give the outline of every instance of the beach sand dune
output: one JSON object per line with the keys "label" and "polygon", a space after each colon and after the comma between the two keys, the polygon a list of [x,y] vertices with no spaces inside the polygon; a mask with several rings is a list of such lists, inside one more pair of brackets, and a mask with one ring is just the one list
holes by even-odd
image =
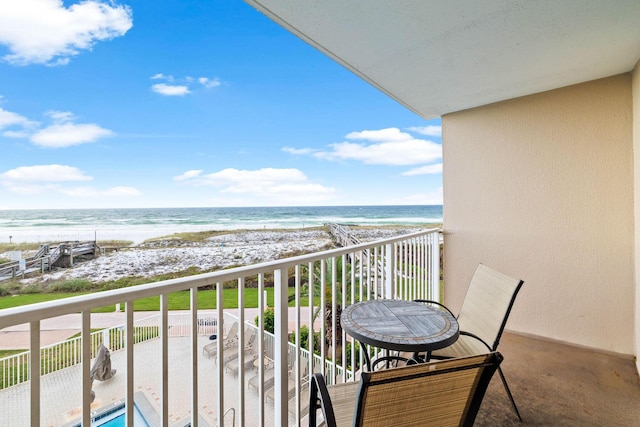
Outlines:
{"label": "beach sand dune", "polygon": [[[88,261],[77,263],[71,268],[61,269],[35,277],[22,280],[23,284],[34,284],[52,281],[82,278],[96,283],[116,280],[125,277],[150,277],[185,270],[192,267],[205,271],[252,264],[307,253],[329,249],[335,246],[330,234],[323,229],[293,229],[291,230],[255,230],[230,232],[214,236],[202,241],[192,241],[173,238],[155,239],[124,250],[109,253]],[[420,230],[415,227],[354,228],[352,230],[354,236],[363,241],[370,241],[399,235]]]}

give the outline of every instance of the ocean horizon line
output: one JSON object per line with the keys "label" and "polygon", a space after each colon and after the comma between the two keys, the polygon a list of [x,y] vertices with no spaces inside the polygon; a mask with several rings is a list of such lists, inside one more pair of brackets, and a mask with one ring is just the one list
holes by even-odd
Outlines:
{"label": "ocean horizon line", "polygon": [[182,232],[276,229],[310,228],[330,223],[370,226],[399,225],[414,225],[434,223],[442,223],[442,205],[355,205],[351,206],[302,206],[237,208],[112,208],[104,209],[8,210],[0,211],[0,242],[37,242],[79,240],[92,240],[97,236],[102,240],[127,240],[138,242],[151,238]]}
{"label": "ocean horizon line", "polygon": [[364,208],[373,207],[414,207],[425,206],[442,207],[444,204],[387,204],[365,205],[344,205],[291,205],[257,206],[208,206],[164,207],[112,207],[60,208],[56,207],[50,208],[10,208],[0,207],[0,212],[13,211],[41,211],[82,210],[143,210],[147,209],[152,210],[181,209],[267,209],[271,208],[275,209],[284,208],[355,208],[360,207]]}

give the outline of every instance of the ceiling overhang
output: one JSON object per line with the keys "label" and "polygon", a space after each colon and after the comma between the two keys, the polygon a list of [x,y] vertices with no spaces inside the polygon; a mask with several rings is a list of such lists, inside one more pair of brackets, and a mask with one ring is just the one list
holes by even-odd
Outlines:
{"label": "ceiling overhang", "polygon": [[304,40],[422,117],[427,118],[618,74],[632,70],[640,56],[640,0],[617,0],[613,2],[597,0],[563,1],[499,0],[435,1],[413,0],[394,1],[382,0],[245,0],[251,5],[282,26]]}

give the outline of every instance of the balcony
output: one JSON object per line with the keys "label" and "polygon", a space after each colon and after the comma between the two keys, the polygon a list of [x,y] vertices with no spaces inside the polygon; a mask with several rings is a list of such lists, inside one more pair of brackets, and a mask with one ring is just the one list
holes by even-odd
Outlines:
{"label": "balcony", "polygon": [[[258,425],[304,425],[307,399],[305,379],[307,372],[322,372],[330,382],[354,381],[363,362],[363,349],[339,329],[339,311],[353,302],[377,298],[413,299],[418,298],[440,299],[440,235],[437,229],[390,239],[239,268],[0,311],[0,328],[29,324],[30,348],[41,350],[0,360],[0,410],[7,425],[91,425],[91,420],[119,406],[131,426],[140,411],[151,425],[173,426]],[[505,355],[504,369],[526,425],[630,425],[640,417],[640,385],[633,361],[562,344],[506,333],[500,349]],[[497,377],[492,383],[476,425],[519,425]],[[81,335],[58,346],[41,346],[41,325],[60,315],[76,318]],[[237,284],[239,309],[197,310],[201,288],[215,286],[217,307],[223,306],[225,287]],[[110,380],[91,383],[90,372],[95,350],[102,342],[111,349],[112,366],[119,372]],[[175,292],[190,292],[192,310],[179,313],[168,310],[168,295]],[[157,313],[133,313],[133,301],[150,296],[160,296],[161,310]],[[272,282],[275,294],[273,334],[266,330],[264,291]],[[91,315],[93,308],[124,303],[125,312]],[[258,308],[243,308],[247,289],[257,286]],[[239,326],[237,343],[223,336],[236,321]],[[98,331],[91,331],[107,316],[114,324]],[[239,345],[256,336],[252,350]],[[317,334],[327,339],[307,339]],[[214,333],[223,339],[209,340]]]}
{"label": "balcony", "polygon": [[[339,310],[352,302],[375,298],[440,298],[440,235],[437,229],[390,239],[265,263],[24,307],[0,311],[0,329],[25,323],[29,325],[30,349],[41,349],[41,324],[51,318],[78,313],[80,336],[75,342],[52,352],[45,348],[12,358],[0,367],[8,381],[0,392],[0,406],[4,414],[11,414],[12,425],[34,425],[89,424],[103,408],[122,403],[129,426],[133,424],[136,399],[141,398],[148,402],[160,425],[174,425],[187,419],[193,425],[222,425],[221,419],[230,426],[233,418],[236,425],[299,424],[304,416],[304,378],[307,372],[323,372],[330,382],[354,380],[353,366],[361,366],[363,358],[361,349],[339,329]],[[215,356],[202,352],[212,334],[223,335],[216,325],[229,325],[238,322],[238,343],[246,342],[252,333],[256,334],[257,360],[253,360],[249,351],[238,351],[231,370],[224,357],[244,347],[240,344],[226,345],[225,339],[215,340]],[[90,383],[90,370],[97,346],[103,341],[112,349],[112,366],[119,371],[111,381]],[[114,304],[123,304],[122,326],[115,331],[92,333],[92,309]],[[238,287],[238,310],[197,310],[200,290],[208,286],[216,288],[216,307],[223,306],[225,288],[231,284]],[[161,310],[143,323],[134,319],[133,301],[159,295]],[[185,315],[178,316],[168,310],[168,294],[190,292],[191,310]],[[274,333],[265,332],[265,288],[272,285],[274,290]],[[245,294],[249,287],[257,287],[258,309],[245,308]],[[307,330],[309,338],[317,335],[328,339],[307,339],[304,347],[301,341]],[[91,391],[97,396],[92,405]]]}

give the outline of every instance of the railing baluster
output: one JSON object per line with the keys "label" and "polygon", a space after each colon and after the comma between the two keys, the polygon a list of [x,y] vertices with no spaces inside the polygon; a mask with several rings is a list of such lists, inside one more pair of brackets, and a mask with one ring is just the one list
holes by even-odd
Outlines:
{"label": "railing baluster", "polygon": [[[82,379],[82,425],[90,426],[91,411],[90,407],[91,403],[92,384],[90,376],[91,348],[91,314],[90,310],[84,310],[81,315],[82,320],[81,331],[81,341]],[[74,343],[73,347],[77,349],[77,345]]]}
{"label": "railing baluster", "polygon": [[394,251],[395,245],[390,243],[384,246],[384,262],[386,267],[383,271],[385,276],[383,281],[384,285],[384,298],[390,299],[394,297],[394,282],[397,282],[394,280],[395,274],[395,260],[396,262],[395,255]]}
{"label": "railing baluster", "polygon": [[169,360],[168,349],[168,333],[169,329],[168,318],[168,294],[164,293],[160,295],[160,326],[161,350],[161,363],[162,367],[161,378],[161,388],[162,386],[160,401],[161,399],[161,423],[163,427],[167,427],[169,422],[168,407],[169,407],[168,390],[168,364]]}
{"label": "railing baluster", "polygon": [[337,343],[337,308],[338,304],[337,281],[337,261],[336,257],[332,257],[331,260],[332,265],[331,276],[331,292],[332,298],[331,305],[332,309],[331,314],[331,325],[332,329],[331,334],[331,355],[332,359],[331,364],[331,376],[335,385],[336,381]]}
{"label": "railing baluster", "polygon": [[326,363],[325,364],[326,356],[326,308],[326,263],[323,259],[320,263],[320,310],[320,322],[321,324],[320,328],[321,332],[320,337],[320,355],[322,363],[323,375],[327,378]]}
{"label": "railing baluster", "polygon": [[40,368],[40,321],[36,321],[30,322],[30,365],[29,369],[30,385],[30,396],[31,402],[30,421],[31,427],[40,427]]}
{"label": "railing baluster", "polygon": [[295,275],[294,289],[295,307],[297,308],[295,312],[295,355],[296,359],[294,365],[296,368],[295,385],[296,383],[295,404],[295,413],[297,425],[300,425],[302,416],[301,411],[300,391],[302,388],[301,377],[300,379],[302,362],[301,355],[301,327],[300,292],[301,272],[300,265],[296,265],[294,273]]}
{"label": "railing baluster", "polygon": [[134,328],[133,324],[134,314],[134,303],[132,300],[126,302],[126,325],[125,329],[126,333],[125,344],[127,367],[126,394],[126,413],[125,418],[127,427],[134,427],[134,421],[133,417],[134,413],[134,343]]}
{"label": "railing baluster", "polygon": [[[348,268],[347,259],[347,254],[343,254],[341,259],[342,263],[342,275],[341,282],[342,280],[341,301],[341,310],[345,310],[347,303],[347,266]],[[342,369],[342,382],[346,382],[346,365],[347,367],[346,358],[346,333],[340,328],[341,333],[339,337],[342,344],[341,347],[341,363],[345,369]],[[339,317],[336,322],[340,322]],[[351,287],[353,287],[353,283],[351,283]]]}
{"label": "railing baluster", "polygon": [[197,330],[198,298],[198,287],[192,287],[190,290],[190,300],[191,332],[190,330],[191,345],[192,379],[191,377],[192,388],[191,393],[192,397],[191,406],[191,427],[198,427],[198,361]]}
{"label": "railing baluster", "polygon": [[224,385],[223,362],[223,347],[224,341],[223,330],[221,330],[220,325],[224,325],[224,303],[223,286],[222,282],[216,282],[216,306],[218,313],[218,326],[219,324],[217,339],[217,364],[218,378],[217,401],[218,405],[217,412],[217,417],[218,421],[223,420],[225,411],[224,406]]}
{"label": "railing baluster", "polygon": [[265,348],[264,341],[265,337],[264,328],[264,314],[266,302],[264,296],[264,276],[261,272],[258,276],[258,306],[259,310],[258,319],[259,319],[258,324],[259,329],[258,334],[258,352],[259,356],[258,369],[258,373],[259,379],[258,384],[259,406],[259,426],[264,427],[265,409],[264,371],[264,366]]}
{"label": "railing baluster", "polygon": [[308,341],[308,371],[309,376],[313,375],[314,371],[314,349],[315,343],[314,312],[315,308],[314,305],[314,273],[313,275],[314,267],[314,263],[309,261],[307,271],[308,295],[308,325],[309,330]]}
{"label": "railing baluster", "polygon": [[246,418],[245,409],[244,377],[245,351],[245,310],[244,287],[245,281],[243,276],[237,279],[238,301],[239,327],[238,352],[237,360],[238,364],[238,421],[240,426],[244,426]]}
{"label": "railing baluster", "polygon": [[274,377],[275,381],[274,388],[274,422],[276,426],[286,425],[288,421],[288,379],[288,315],[288,303],[287,268],[283,269],[276,269],[274,272],[274,297],[275,319],[275,350]]}

